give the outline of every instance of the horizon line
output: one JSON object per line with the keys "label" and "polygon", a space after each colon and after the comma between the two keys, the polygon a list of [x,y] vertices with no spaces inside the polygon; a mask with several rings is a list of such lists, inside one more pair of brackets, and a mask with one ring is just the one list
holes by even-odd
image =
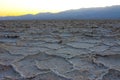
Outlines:
{"label": "horizon line", "polygon": [[49,12],[51,11],[43,12],[39,12],[35,14],[30,14],[32,13],[28,14],[18,15],[4,16],[0,16],[1,17],[16,17],[28,15],[31,15],[44,14],[46,13],[55,14],[68,11],[74,10],[85,9],[100,8],[105,8],[109,7],[120,6],[120,5],[110,5],[112,6],[107,6],[95,7],[86,7],[75,9],[70,9],[61,11],[55,12]]}

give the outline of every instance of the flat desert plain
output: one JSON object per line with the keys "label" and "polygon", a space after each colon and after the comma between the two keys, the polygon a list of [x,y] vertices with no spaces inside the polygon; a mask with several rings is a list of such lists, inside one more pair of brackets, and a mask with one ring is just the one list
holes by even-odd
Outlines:
{"label": "flat desert plain", "polygon": [[120,20],[46,20],[48,21],[42,20],[34,20],[30,21],[0,21],[0,80],[120,80]]}

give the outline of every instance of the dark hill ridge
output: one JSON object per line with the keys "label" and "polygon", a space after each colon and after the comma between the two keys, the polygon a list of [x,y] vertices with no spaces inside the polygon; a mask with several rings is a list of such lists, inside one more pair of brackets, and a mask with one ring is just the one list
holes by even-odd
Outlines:
{"label": "dark hill ridge", "polygon": [[104,7],[92,8],[85,8],[73,10],[69,10],[58,13],[53,13],[55,14],[51,13],[40,13],[35,15],[27,14],[29,15],[18,16],[14,17],[16,16],[4,17],[0,17],[0,20],[31,20],[36,19],[40,20],[55,19],[120,19],[120,5],[115,6]]}

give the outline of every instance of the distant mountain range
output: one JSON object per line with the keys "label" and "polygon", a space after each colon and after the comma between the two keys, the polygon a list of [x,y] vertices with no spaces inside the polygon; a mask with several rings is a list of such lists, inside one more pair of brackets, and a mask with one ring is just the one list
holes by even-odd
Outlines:
{"label": "distant mountain range", "polygon": [[93,8],[86,8],[71,10],[64,11],[59,13],[40,13],[35,15],[27,14],[29,15],[17,16],[12,16],[4,17],[0,17],[0,20],[34,20],[32,19],[39,20],[43,20],[58,19],[120,19],[120,5],[116,5],[116,6],[103,7]]}

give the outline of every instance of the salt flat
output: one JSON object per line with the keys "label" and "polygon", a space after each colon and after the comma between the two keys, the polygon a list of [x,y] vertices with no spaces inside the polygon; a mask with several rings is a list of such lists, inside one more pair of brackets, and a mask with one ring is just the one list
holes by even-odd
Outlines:
{"label": "salt flat", "polygon": [[120,21],[118,20],[60,20],[42,21],[35,20],[31,21],[0,21],[0,80],[120,80]]}

